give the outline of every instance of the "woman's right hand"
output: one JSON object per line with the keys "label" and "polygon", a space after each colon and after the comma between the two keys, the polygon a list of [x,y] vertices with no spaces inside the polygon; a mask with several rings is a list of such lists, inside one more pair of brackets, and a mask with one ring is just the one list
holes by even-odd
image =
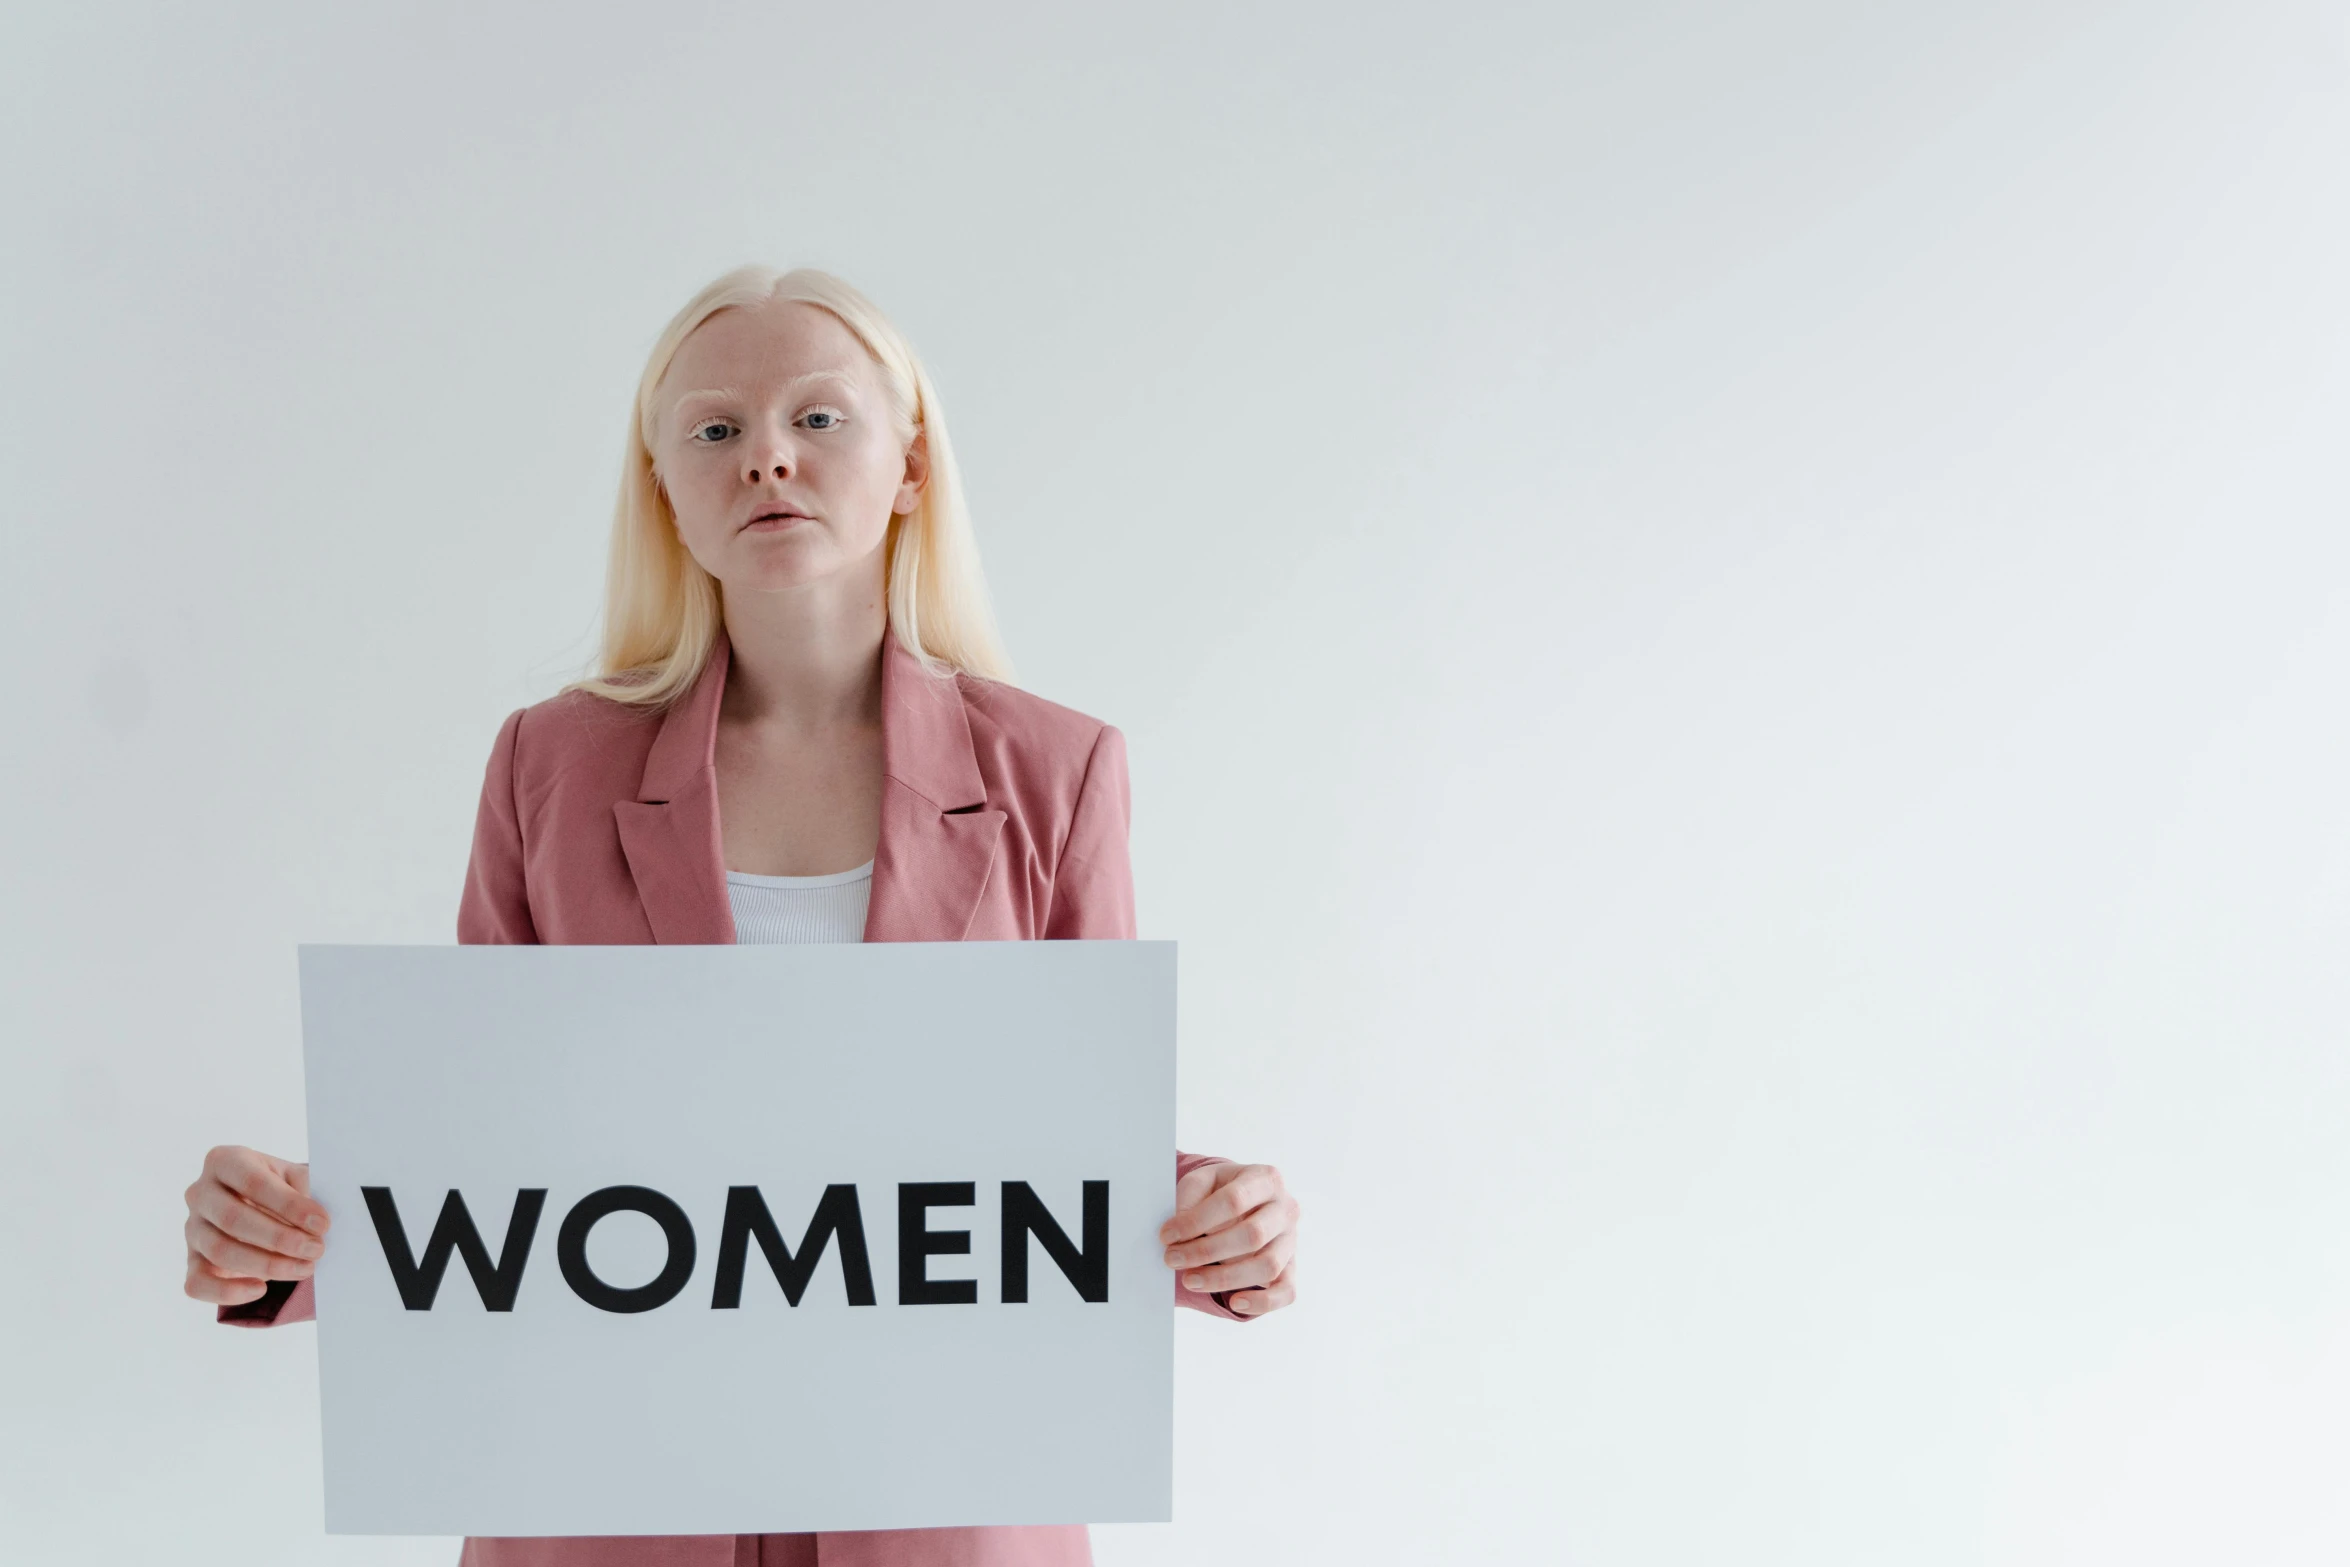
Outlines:
{"label": "woman's right hand", "polygon": [[244,1147],[222,1146],[209,1151],[198,1179],[186,1190],[188,1262],[185,1293],[195,1299],[219,1305],[242,1305],[261,1298],[269,1281],[302,1279],[312,1274],[331,1220],[324,1208],[309,1196],[307,1164],[291,1163]]}

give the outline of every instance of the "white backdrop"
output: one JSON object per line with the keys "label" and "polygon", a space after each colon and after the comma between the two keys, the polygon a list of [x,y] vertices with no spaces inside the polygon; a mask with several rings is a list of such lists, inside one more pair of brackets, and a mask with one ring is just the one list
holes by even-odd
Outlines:
{"label": "white backdrop", "polygon": [[2341,3],[1660,4],[1509,7],[380,7],[15,7],[0,56],[8,241],[0,250],[0,631],[17,693],[6,730],[0,1049],[0,1556],[12,1561],[448,1563],[455,1544],[321,1536],[311,1332],[234,1333],[179,1295],[181,1191],[214,1141],[301,1152],[294,943],[447,941],[493,730],[588,658],[628,392],[659,324],[707,276],[747,259],[836,269],[901,320],[936,371],[1022,683],[1129,733],[1143,934],[1181,940],[1184,1146],[1280,1162],[1305,1204],[1302,1302],[1261,1325],[1179,1324],[1176,1524],[1097,1530],[1101,1562],[2160,1563],[2339,1561],[2350,1548],[2350,828],[2350,473],[2350,17]]}

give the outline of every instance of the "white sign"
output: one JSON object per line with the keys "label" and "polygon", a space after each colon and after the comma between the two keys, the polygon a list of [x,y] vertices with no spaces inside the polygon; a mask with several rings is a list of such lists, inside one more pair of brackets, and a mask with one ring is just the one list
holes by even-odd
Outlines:
{"label": "white sign", "polygon": [[1174,1206],[1174,945],[1160,941],[1022,942],[724,946],[302,947],[300,961],[313,1191],[335,1219],[316,1277],[327,1531],[491,1535],[714,1534],[986,1524],[1163,1521],[1171,1516],[1172,1280],[1155,1233]]}

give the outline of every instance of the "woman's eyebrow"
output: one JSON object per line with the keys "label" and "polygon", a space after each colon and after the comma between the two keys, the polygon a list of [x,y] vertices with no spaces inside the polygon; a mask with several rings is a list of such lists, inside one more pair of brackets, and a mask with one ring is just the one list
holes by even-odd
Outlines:
{"label": "woman's eyebrow", "polygon": [[[842,372],[833,370],[819,370],[809,372],[783,383],[786,390],[816,383],[833,382],[853,391],[856,384],[853,378]],[[681,408],[699,399],[712,399],[722,401],[741,401],[744,395],[738,388],[723,387],[693,390],[680,394],[676,405]]]}

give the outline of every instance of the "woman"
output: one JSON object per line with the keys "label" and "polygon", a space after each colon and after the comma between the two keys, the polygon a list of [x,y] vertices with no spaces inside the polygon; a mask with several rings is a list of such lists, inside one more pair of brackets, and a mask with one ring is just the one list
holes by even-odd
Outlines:
{"label": "woman", "polygon": [[[1114,938],[1134,935],[1124,743],[1120,731],[1007,684],[942,413],[912,347],[863,295],[821,271],[744,268],[713,282],[671,320],[640,381],[610,554],[602,673],[505,719],[488,764],[458,923],[460,941],[573,943]],[[217,1304],[220,1320],[264,1326],[311,1316],[310,1280],[331,1219],[308,1195],[306,1167],[243,1148],[214,1148],[187,1194],[188,1295]],[[467,1540],[461,1560],[472,1567],[616,1567],[620,1564],[1065,1564],[1091,1560],[1082,1525],[781,1535]],[[1272,1167],[1179,1154],[1174,1215],[1160,1232],[1180,1304],[1243,1321],[1292,1301],[1297,1206]]]}

